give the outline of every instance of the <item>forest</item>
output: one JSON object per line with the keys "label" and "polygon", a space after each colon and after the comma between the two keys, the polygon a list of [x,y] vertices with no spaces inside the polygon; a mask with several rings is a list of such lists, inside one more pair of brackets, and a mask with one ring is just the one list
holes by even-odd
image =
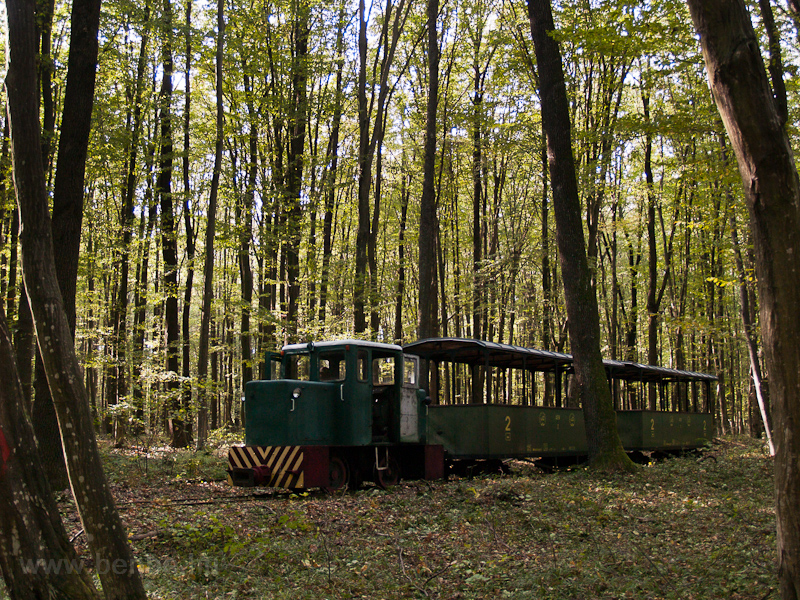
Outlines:
{"label": "forest", "polygon": [[[240,436],[242,385],[263,375],[265,353],[287,343],[352,337],[400,344],[431,336],[471,338],[573,353],[577,394],[594,436],[611,440],[616,423],[598,351],[607,358],[715,374],[718,386],[702,400],[721,434],[748,434],[764,454],[729,482],[750,480],[774,467],[776,528],[747,530],[778,547],[777,570],[758,566],[769,597],[777,573],[782,599],[800,598],[798,438],[800,183],[792,149],[797,149],[800,3],[733,0],[654,0],[649,2],[445,0],[224,2],[7,0],[0,186],[0,568],[10,597],[96,598],[96,580],[83,568],[61,577],[44,566],[75,564],[83,535],[105,598],[145,598],[147,593],[131,540],[160,552],[180,538],[206,543],[205,533],[164,521],[135,541],[116,507],[135,461],[114,474],[114,458],[158,444],[170,451]],[[713,466],[691,461],[649,477],[660,491],[629,491],[683,514],[695,506],[728,506],[727,485]],[[512,534],[490,520],[499,500],[517,508],[533,500],[532,471],[519,490],[459,486],[464,500],[485,501],[479,540],[510,551],[487,576],[463,567],[468,586],[504,576],[503,560],[528,560],[505,541]],[[327,587],[347,556],[330,553],[325,535],[336,520],[300,515],[287,498],[275,530],[318,534],[294,569],[327,566]],[[429,585],[446,586],[445,572],[459,564],[438,555],[441,570],[409,576],[402,547],[381,546],[421,596]],[[587,494],[604,493],[604,476],[619,490],[632,481],[610,462],[597,463],[591,442]],[[552,591],[575,574],[561,572],[553,534],[535,543],[551,544],[553,569],[535,583]],[[663,493],[676,471],[704,484],[675,504]],[[610,516],[570,491],[555,503],[581,507],[602,529]],[[240,530],[225,524],[223,553],[241,560]],[[625,400],[627,408],[656,408],[655,386]],[[575,585],[603,592],[609,572],[598,570]],[[646,535],[664,527],[649,516],[636,517]],[[452,523],[424,521],[430,535],[452,531]],[[737,592],[729,572],[719,584],[721,598]],[[73,501],[83,529],[76,531],[58,516],[71,520]],[[667,578],[648,583],[661,597]],[[403,493],[425,496],[424,488],[411,486]],[[729,526],[741,530],[736,506]]]}
{"label": "forest", "polygon": [[[241,425],[238,402],[244,382],[260,377],[264,353],[288,342],[354,337],[401,343],[418,339],[420,245],[433,243],[435,335],[473,338],[570,352],[534,54],[525,5],[493,0],[450,0],[439,7],[433,233],[429,240],[419,237],[429,73],[426,5],[405,0],[356,5],[344,2],[131,2],[116,0],[101,5],[96,82],[84,186],[75,304],[75,341],[97,428],[123,444],[127,436],[169,429],[175,445]],[[553,3],[570,104],[573,146],[589,261],[599,302],[603,356],[715,374],[720,378],[711,406],[719,432],[762,434],[752,372],[761,373],[753,247],[739,174],[707,83],[703,59],[686,5],[668,0],[643,3],[594,1]],[[25,395],[35,397],[32,321],[22,281],[18,213],[11,177],[8,125],[5,121],[0,194],[0,295],[13,335]],[[56,185],[70,43],[69,3],[38,3],[40,119],[48,195]],[[751,7],[761,49],[786,114],[789,139],[797,146],[797,12],[765,1]]]}

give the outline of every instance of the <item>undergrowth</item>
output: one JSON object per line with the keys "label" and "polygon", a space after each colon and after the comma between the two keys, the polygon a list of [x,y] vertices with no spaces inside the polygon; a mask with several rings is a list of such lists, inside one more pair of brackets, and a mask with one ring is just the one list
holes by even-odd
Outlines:
{"label": "undergrowth", "polygon": [[[107,468],[150,597],[162,599],[205,597],[299,599],[343,598],[534,599],[606,598],[677,599],[765,599],[778,597],[775,567],[775,531],[771,461],[759,443],[737,438],[720,441],[700,454],[671,459],[641,467],[635,474],[599,475],[580,468],[545,475],[527,463],[511,463],[512,473],[438,482],[404,482],[388,492],[371,487],[329,496],[317,491],[302,494],[260,489],[231,489],[223,483],[224,453],[165,452],[149,456],[146,469],[135,451],[104,450]],[[64,514],[73,531],[80,529],[70,503],[64,503]]]}

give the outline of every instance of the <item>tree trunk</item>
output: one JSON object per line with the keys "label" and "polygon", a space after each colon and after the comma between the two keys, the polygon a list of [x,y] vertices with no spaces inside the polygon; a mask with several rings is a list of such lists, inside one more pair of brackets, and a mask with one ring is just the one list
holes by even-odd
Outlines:
{"label": "tree trunk", "polygon": [[[542,317],[540,338],[543,350],[551,350],[553,343],[553,295],[551,283],[549,213],[550,208],[547,151],[547,144],[546,137],[543,134],[541,151],[542,173],[541,229],[541,251]],[[543,406],[553,406],[553,380],[548,374],[544,372]]]}
{"label": "tree trunk", "polygon": [[80,561],[69,541],[65,531],[37,450],[33,431],[18,376],[14,354],[4,312],[0,307],[0,483],[0,566],[9,596],[15,600],[43,598],[97,600],[98,596],[87,569],[71,569],[51,570],[52,565],[78,566]]}
{"label": "tree trunk", "polygon": [[185,76],[183,130],[182,172],[183,178],[183,208],[184,226],[186,238],[186,280],[184,288],[184,298],[182,310],[181,329],[181,343],[182,407],[190,407],[192,399],[191,368],[191,339],[190,323],[192,294],[195,269],[197,227],[192,222],[192,209],[190,181],[190,157],[191,77],[191,60],[192,56],[191,35],[191,16],[192,0],[187,0],[185,7]]}
{"label": "tree trunk", "polygon": [[617,430],[615,413],[600,350],[600,335],[598,305],[591,279],[581,221],[581,211],[571,144],[569,109],[559,47],[553,36],[554,26],[549,0],[528,0],[528,12],[538,65],[543,128],[547,138],[549,166],[553,191],[554,210],[569,329],[571,348],[574,359],[575,378],[585,417],[590,465],[605,470],[634,470],[633,464],[624,452]]}
{"label": "tree trunk", "polygon": [[769,450],[771,456],[775,456],[775,448],[772,433],[772,429],[765,398],[761,365],[758,353],[757,332],[756,326],[753,322],[753,312],[749,302],[750,295],[747,287],[747,283],[734,212],[731,210],[730,217],[731,231],[739,290],[739,298],[740,316],[742,320],[748,352],[753,389],[766,437]]}
{"label": "tree trunk", "polygon": [[435,299],[437,292],[435,284],[437,264],[435,242],[436,212],[436,202],[434,181],[436,153],[436,121],[438,102],[439,61],[437,27],[439,0],[428,0],[427,8],[428,28],[428,61],[429,83],[426,116],[422,195],[420,202],[419,248],[419,317],[418,338],[423,339],[434,336],[436,331],[436,316]]}
{"label": "tree trunk", "polygon": [[[652,136],[650,129],[649,96],[647,92],[642,90],[642,100],[646,131],[645,136],[645,149],[644,166],[647,194],[647,226],[648,248],[648,293],[647,300],[648,322],[648,347],[647,360],[649,364],[654,365],[659,364],[658,349],[659,315],[659,303],[657,299],[657,270],[658,266],[657,257],[656,222],[656,202],[652,169]],[[648,410],[656,410],[657,402],[657,387],[655,383],[648,383]]]}
{"label": "tree trunk", "polygon": [[170,445],[176,448],[185,448],[189,441],[186,417],[181,414],[183,409],[178,380],[180,368],[180,333],[178,303],[178,272],[177,235],[172,188],[173,154],[173,134],[171,105],[173,90],[172,78],[173,68],[172,41],[173,41],[171,0],[164,0],[164,13],[162,49],[162,81],[159,95],[160,113],[161,143],[159,159],[159,172],[156,185],[161,211],[161,241],[164,266],[163,276],[165,304],[166,350],[166,369],[170,376],[167,385],[168,394],[167,406],[169,434],[171,438]]}
{"label": "tree trunk", "polygon": [[401,211],[398,238],[398,280],[395,300],[394,331],[394,343],[403,344],[403,304],[406,288],[406,242],[405,238],[410,191],[407,160],[407,156],[404,149],[401,160],[401,184],[400,195]]}
{"label": "tree trunk", "polygon": [[104,475],[96,443],[88,401],[57,279],[54,263],[53,239],[40,149],[41,145],[36,103],[34,14],[30,2],[7,0],[9,69],[6,80],[11,130],[15,188],[20,212],[23,271],[41,354],[57,413],[73,494],[97,565],[124,564],[124,569],[97,569],[107,598],[145,599],[146,595],[124,530]]}
{"label": "tree trunk", "polygon": [[[58,165],[53,196],[53,242],[59,250],[55,257],[55,267],[70,329],[74,337],[76,318],[75,304],[84,199],[84,177],[91,122],[98,48],[97,40],[100,10],[100,0],[79,0],[72,5],[70,52],[58,153]],[[40,358],[37,354],[36,367],[36,391],[32,409],[32,418],[40,452],[47,475],[53,488],[62,489],[69,485],[58,430],[58,423]]]}
{"label": "tree trunk", "polygon": [[330,272],[330,264],[332,249],[332,232],[336,193],[336,182],[338,170],[339,148],[339,141],[342,112],[343,71],[344,65],[343,51],[345,20],[345,11],[343,3],[339,8],[336,41],[337,66],[336,75],[336,88],[334,94],[334,105],[330,137],[327,150],[328,165],[326,170],[323,191],[325,199],[325,207],[323,225],[323,252],[319,308],[319,321],[324,324],[328,300]]}
{"label": "tree trunk", "polygon": [[367,63],[367,14],[364,0],[359,0],[359,29],[358,46],[360,61],[358,80],[358,113],[359,135],[358,170],[358,222],[356,242],[355,275],[353,294],[354,312],[354,328],[356,333],[362,333],[366,328],[365,310],[367,290],[367,255],[366,248],[369,235],[369,192],[371,184],[371,158],[368,153],[369,139],[369,116],[366,89]]}
{"label": "tree trunk", "polygon": [[[370,195],[372,188],[372,168],[377,145],[382,143],[384,138],[387,100],[394,88],[389,85],[389,76],[398,42],[412,3],[402,0],[395,6],[390,1],[385,6],[379,38],[380,48],[376,51],[372,74],[377,73],[378,81],[371,80],[372,89],[371,98],[367,100],[367,42],[368,14],[363,0],[359,4],[359,34],[358,41],[359,63],[358,86],[358,118],[359,130],[358,153],[358,216],[354,287],[353,291],[354,329],[358,334],[367,330],[366,307],[372,286],[371,282],[378,274],[367,270],[370,265],[370,245],[374,243],[376,232],[372,223],[373,213],[370,206]],[[374,105],[374,126],[370,132],[370,117]],[[375,212],[379,211],[379,204],[375,203]],[[378,91],[376,100],[375,91],[377,86]],[[373,330],[372,337],[378,334]]]}
{"label": "tree trunk", "polygon": [[[473,64],[473,108],[472,139],[473,143],[472,154],[472,179],[473,195],[472,210],[472,257],[473,279],[472,332],[473,339],[482,339],[486,336],[483,331],[483,316],[486,304],[484,298],[485,292],[481,270],[481,266],[483,257],[481,208],[483,204],[484,188],[482,177],[482,109],[483,90],[481,84],[482,79],[479,64]],[[482,385],[478,379],[477,386]]]}
{"label": "tree trunk", "polygon": [[284,198],[287,223],[287,240],[286,251],[288,288],[288,308],[286,316],[286,330],[293,339],[298,331],[298,303],[300,292],[299,269],[302,216],[301,195],[307,115],[308,43],[309,33],[309,7],[303,3],[297,3],[292,30],[293,44],[291,117],[289,127],[285,196]]}
{"label": "tree trunk", "polygon": [[132,400],[137,419],[144,422],[144,391],[141,376],[146,334],[147,301],[149,276],[150,241],[157,217],[156,205],[152,183],[152,172],[154,157],[154,145],[149,143],[146,158],[146,187],[141,207],[142,213],[139,228],[139,239],[143,240],[137,265],[136,280],[134,296],[133,336],[133,354],[135,358],[132,370]]}
{"label": "tree trunk", "polygon": [[[75,303],[84,195],[83,187],[94,91],[98,46],[97,37],[101,2],[94,0],[79,0],[72,5],[70,52],[58,153],[59,157],[53,197],[53,242],[60,250],[55,257],[58,280],[73,337],[75,326]],[[57,419],[41,365],[41,359],[37,356],[35,372],[37,382],[32,412],[33,422],[43,463],[53,487],[63,489],[68,483],[58,429]],[[43,159],[50,161],[50,139],[53,125],[50,69],[43,66],[44,124]],[[48,7],[41,17],[45,24],[42,34],[43,52],[49,43],[53,7]]]}
{"label": "tree trunk", "polygon": [[758,43],[747,9],[741,0],[687,0],[695,26],[699,34],[711,89],[736,155],[748,207],[755,249],[762,333],[769,376],[776,450],[775,471],[778,561],[782,599],[800,599],[800,433],[800,346],[796,341],[800,335],[800,239],[800,185],[789,140],[769,85]]}
{"label": "tree trunk", "polygon": [[53,95],[53,83],[54,59],[52,55],[52,41],[53,19],[55,7],[55,0],[37,0],[36,5],[37,33],[40,43],[39,75],[41,95],[42,131],[42,157],[46,178],[51,169],[53,152],[52,144],[55,134],[56,111]]}
{"label": "tree trunk", "polygon": [[236,220],[239,236],[239,246],[238,261],[241,285],[241,320],[240,335],[242,379],[244,383],[253,380],[253,365],[252,342],[250,319],[252,309],[253,275],[250,254],[253,214],[258,161],[258,122],[252,95],[252,88],[249,76],[244,74],[244,84],[249,121],[249,159],[247,163],[247,171],[246,188],[242,198],[236,205]]}
{"label": "tree trunk", "polygon": [[[198,427],[196,444],[198,450],[204,447],[208,429],[207,418],[208,402],[211,398],[216,403],[214,388],[208,381],[208,370],[212,303],[213,293],[214,246],[218,193],[222,162],[224,113],[222,84],[223,79],[224,37],[225,31],[224,8],[224,0],[217,0],[217,36],[215,65],[216,87],[216,114],[215,159],[210,191],[205,238],[204,282],[197,367],[198,371],[199,393]],[[216,427],[216,411],[214,410],[212,422]]]}

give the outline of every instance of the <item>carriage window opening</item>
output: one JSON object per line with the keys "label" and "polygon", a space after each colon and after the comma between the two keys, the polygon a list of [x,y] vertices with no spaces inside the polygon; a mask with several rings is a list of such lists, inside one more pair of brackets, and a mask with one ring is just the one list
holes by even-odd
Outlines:
{"label": "carriage window opening", "polygon": [[368,362],[367,351],[363,350],[359,350],[357,357],[357,373],[359,381],[368,381]]}
{"label": "carriage window opening", "polygon": [[287,357],[285,377],[287,379],[308,381],[310,378],[310,356],[307,354],[300,354],[298,355],[291,355]]}
{"label": "carriage window opening", "polygon": [[332,352],[321,353],[319,357],[319,381],[340,381],[344,380],[346,375],[345,358],[344,351]]}
{"label": "carriage window opening", "polygon": [[408,357],[404,357],[404,384],[409,385],[416,385],[417,377],[417,362],[415,359]]}
{"label": "carriage window opening", "polygon": [[375,358],[373,361],[373,385],[392,385],[394,382],[394,369],[395,361],[394,357],[387,357],[385,358]]}

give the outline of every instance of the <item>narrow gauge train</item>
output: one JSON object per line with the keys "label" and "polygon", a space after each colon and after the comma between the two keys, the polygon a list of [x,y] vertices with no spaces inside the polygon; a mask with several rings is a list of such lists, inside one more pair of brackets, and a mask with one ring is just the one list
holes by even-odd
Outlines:
{"label": "narrow gauge train", "polygon": [[[571,355],[474,340],[436,337],[404,346],[353,340],[286,345],[280,353],[267,353],[267,379],[246,383],[244,399],[245,445],[229,448],[228,482],[237,486],[259,485],[297,489],[320,487],[330,490],[359,487],[365,479],[384,487],[397,483],[401,476],[410,479],[442,479],[447,462],[460,460],[584,456],[587,452],[582,409],[562,406],[562,387],[572,371]],[[695,448],[711,440],[713,415],[698,412],[698,384],[703,384],[706,401],[715,376],[627,362],[604,361],[617,406],[632,406],[619,397],[620,381],[627,386],[656,384],[661,391],[661,405],[684,410],[617,410],[618,429],[627,451],[670,451]],[[543,407],[538,372],[550,376],[549,394],[555,406]],[[421,384],[421,365],[432,373],[434,402]],[[665,396],[667,384],[679,386],[671,402]]]}

